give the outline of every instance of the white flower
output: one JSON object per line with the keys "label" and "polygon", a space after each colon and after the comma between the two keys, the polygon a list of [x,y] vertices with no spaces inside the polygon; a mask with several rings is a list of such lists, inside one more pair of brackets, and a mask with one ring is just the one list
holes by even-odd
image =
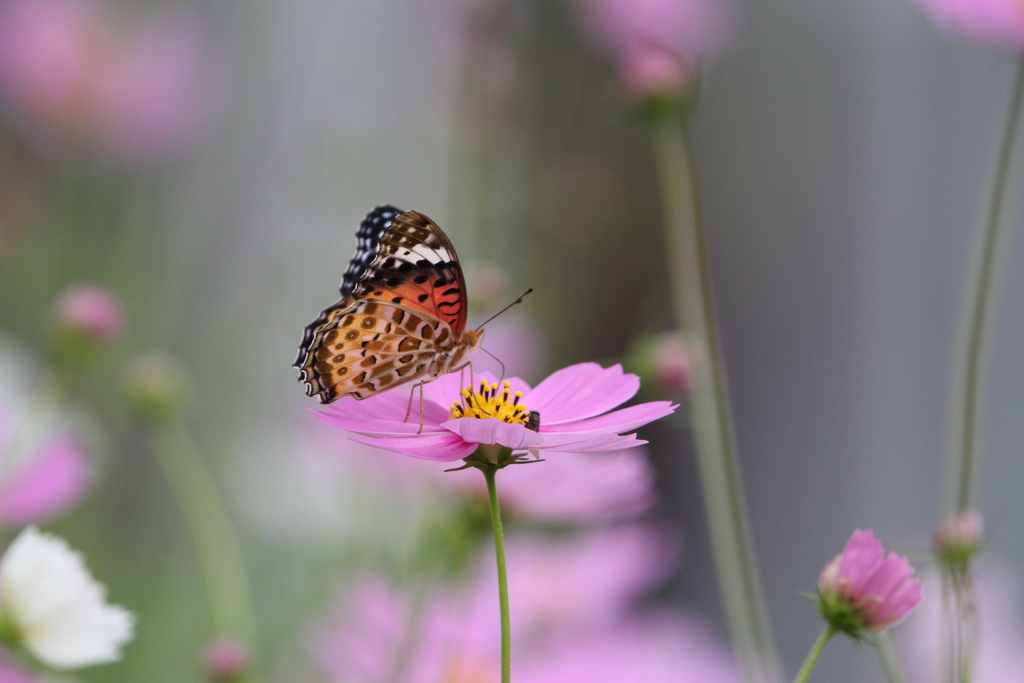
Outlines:
{"label": "white flower", "polygon": [[120,660],[120,648],[133,638],[135,616],[125,608],[106,604],[106,588],[91,576],[80,553],[71,550],[66,541],[29,526],[18,535],[0,559],[0,621],[17,636],[19,643],[41,662],[54,668],[70,669]]}

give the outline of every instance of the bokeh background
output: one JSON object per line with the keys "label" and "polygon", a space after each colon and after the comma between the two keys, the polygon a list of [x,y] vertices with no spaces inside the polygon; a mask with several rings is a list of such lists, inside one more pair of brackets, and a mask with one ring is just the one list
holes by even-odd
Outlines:
{"label": "bokeh background", "polygon": [[[53,355],[54,301],[67,286],[85,281],[108,287],[124,301],[124,331],[76,375],[63,409],[87,436],[93,484],[79,505],[47,525],[81,550],[114,599],[139,614],[138,636],[121,663],[80,673],[82,681],[200,681],[199,655],[213,634],[193,544],[138,420],[124,406],[127,367],[144,351],[164,351],[188,374],[179,411],[213,474],[240,537],[259,622],[254,651],[262,680],[326,681],[309,650],[309,637],[343,585],[368,565],[386,566],[403,553],[421,512],[363,486],[342,435],[318,431],[292,364],[303,326],[333,300],[361,217],[380,202],[425,212],[444,228],[460,251],[479,316],[531,286],[536,292],[494,326],[503,359],[533,382],[569,362],[620,362],[640,339],[672,328],[659,194],[649,134],[616,89],[612,63],[587,40],[573,2],[537,0],[292,0],[285,2],[111,0],[105,4],[47,0],[49,26],[33,30],[10,18],[25,2],[0,0],[0,102],[0,397],[19,416]],[[734,5],[737,26],[727,51],[705,68],[691,129],[702,188],[713,279],[753,531],[776,635],[791,674],[822,626],[812,606],[801,597],[854,528],[872,528],[888,545],[925,562],[941,496],[949,369],[971,235],[1014,76],[1013,53],[944,37],[911,0],[750,0]],[[989,559],[1010,569],[1009,586],[1021,578],[1022,448],[1024,441],[1024,282],[1020,248],[1004,253],[1005,290],[992,358],[980,506],[990,526]],[[682,539],[679,563],[640,600],[687,610],[724,635],[684,412],[644,429],[660,502],[646,514]],[[882,677],[872,649],[836,641],[818,672],[822,681],[875,681]],[[31,29],[55,56],[20,72],[9,55]]]}

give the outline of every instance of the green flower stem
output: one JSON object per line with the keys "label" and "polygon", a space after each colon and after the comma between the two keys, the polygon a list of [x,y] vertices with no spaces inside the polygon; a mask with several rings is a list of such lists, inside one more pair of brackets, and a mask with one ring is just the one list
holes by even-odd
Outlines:
{"label": "green flower stem", "polygon": [[829,625],[821,634],[808,654],[806,659],[796,677],[793,683],[806,683],[809,677],[829,640],[836,634],[836,630]]}
{"label": "green flower stem", "polygon": [[740,469],[733,434],[724,367],[718,341],[696,176],[685,123],[681,117],[664,114],[653,120],[653,134],[666,220],[670,278],[677,318],[691,341],[702,346],[707,358],[706,375],[694,382],[690,392],[690,406],[704,500],[722,599],[733,644],[750,683],[767,683],[783,679],[761,591],[746,515]]}
{"label": "green flower stem", "polygon": [[480,467],[484,475],[487,484],[492,524],[494,533],[498,578],[501,628],[501,683],[510,683],[510,647],[511,643],[508,589],[506,563],[500,510],[495,481],[496,467]]}
{"label": "green flower stem", "polygon": [[205,585],[213,626],[217,635],[235,637],[251,649],[256,644],[255,615],[249,581],[245,568],[242,551],[231,520],[219,493],[216,483],[199,453],[184,423],[179,419],[172,419],[168,423],[153,427],[149,434],[155,459],[179,508],[194,546]]}
{"label": "green flower stem", "polygon": [[889,683],[907,683],[907,678],[892,635],[890,630],[878,638],[877,647],[882,665]]}
{"label": "green flower stem", "polygon": [[973,253],[968,284],[968,293],[960,314],[957,355],[951,404],[950,425],[951,447],[947,470],[947,499],[942,516],[944,520],[956,512],[971,508],[978,472],[978,451],[982,399],[981,382],[990,349],[994,314],[997,310],[1000,286],[998,263],[1007,243],[1010,226],[1009,216],[1012,197],[1010,191],[1011,163],[1018,136],[1024,99],[1024,60],[1019,64],[1001,144],[996,158],[984,212],[975,232]]}

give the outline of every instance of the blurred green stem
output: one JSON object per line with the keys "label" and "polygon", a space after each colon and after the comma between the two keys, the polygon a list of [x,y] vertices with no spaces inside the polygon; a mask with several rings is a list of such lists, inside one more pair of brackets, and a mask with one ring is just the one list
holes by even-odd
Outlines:
{"label": "blurred green stem", "polygon": [[696,176],[685,121],[680,115],[663,113],[653,119],[653,135],[666,221],[670,279],[677,319],[690,340],[706,352],[706,373],[693,382],[689,399],[702,488],[720,590],[734,647],[750,683],[767,683],[781,680],[781,671],[761,590],[745,511],[743,488],[733,432],[724,366],[719,345]]}
{"label": "blurred green stem", "polygon": [[794,683],[806,683],[826,645],[836,632],[831,626],[827,626],[813,646],[800,670],[794,680]]}
{"label": "blurred green stem", "polygon": [[183,421],[173,417],[168,423],[151,428],[150,435],[152,449],[157,463],[179,508],[193,543],[204,580],[211,617],[216,635],[237,638],[251,651],[256,642],[255,618],[250,586],[239,541],[216,484]]}
{"label": "blurred green stem", "polygon": [[501,630],[501,683],[510,683],[510,620],[507,575],[501,516],[495,481],[496,467],[481,467],[487,484],[489,498],[491,518],[494,534],[498,576],[499,597]]}
{"label": "blurred green stem", "polygon": [[879,637],[877,643],[880,659],[888,681],[888,683],[907,683],[907,678],[893,638],[891,630]]}
{"label": "blurred green stem", "polygon": [[967,286],[967,295],[961,309],[949,424],[951,446],[946,475],[947,496],[942,515],[943,521],[956,512],[971,509],[978,471],[979,430],[981,426],[982,376],[990,349],[994,314],[997,308],[1000,283],[998,263],[1009,239],[1011,195],[1009,191],[1011,163],[1017,140],[1024,98],[1024,59],[1019,63],[1006,122],[987,194],[987,201],[975,232],[973,252]]}

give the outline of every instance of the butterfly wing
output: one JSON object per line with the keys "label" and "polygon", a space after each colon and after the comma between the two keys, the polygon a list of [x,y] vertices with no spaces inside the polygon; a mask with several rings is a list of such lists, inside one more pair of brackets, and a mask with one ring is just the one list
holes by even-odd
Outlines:
{"label": "butterfly wing", "polygon": [[348,309],[338,309],[317,333],[307,362],[302,369],[302,379],[306,381],[308,395],[316,394],[321,403],[328,403],[347,395],[360,399],[425,375],[430,372],[437,354],[436,345],[449,343],[453,332],[443,321],[425,316],[403,306],[370,300],[354,302]]}
{"label": "butterfly wing", "polygon": [[[447,347],[462,337],[466,319],[466,296],[464,278],[454,247],[439,226],[421,213],[413,211],[403,212],[389,204],[374,209],[364,218],[357,233],[357,248],[342,279],[340,300],[326,309],[306,327],[295,365],[300,368],[300,380],[306,382],[308,395],[316,395],[323,404],[344,395],[360,398],[421,376],[429,369],[439,347]],[[371,325],[368,338],[339,339],[334,331],[343,330],[346,336],[363,328],[352,328],[351,316],[378,315],[365,313],[362,303],[385,306],[392,329],[384,332]],[[404,362],[410,348],[399,349],[403,327],[394,321],[397,310],[427,325],[426,337],[412,334],[407,345],[418,344],[412,360]],[[365,341],[386,369],[370,364],[364,377],[357,362],[346,344],[350,341],[360,344]],[[357,318],[359,325],[367,324],[367,318]],[[419,370],[420,363],[429,355],[426,365]],[[341,341],[345,348],[335,348]]]}
{"label": "butterfly wing", "polygon": [[376,255],[359,275],[351,293],[355,299],[371,298],[402,305],[446,322],[457,337],[461,336],[465,328],[467,308],[464,276],[454,246],[437,224],[418,211],[406,211],[394,217],[388,227],[379,236]]}

